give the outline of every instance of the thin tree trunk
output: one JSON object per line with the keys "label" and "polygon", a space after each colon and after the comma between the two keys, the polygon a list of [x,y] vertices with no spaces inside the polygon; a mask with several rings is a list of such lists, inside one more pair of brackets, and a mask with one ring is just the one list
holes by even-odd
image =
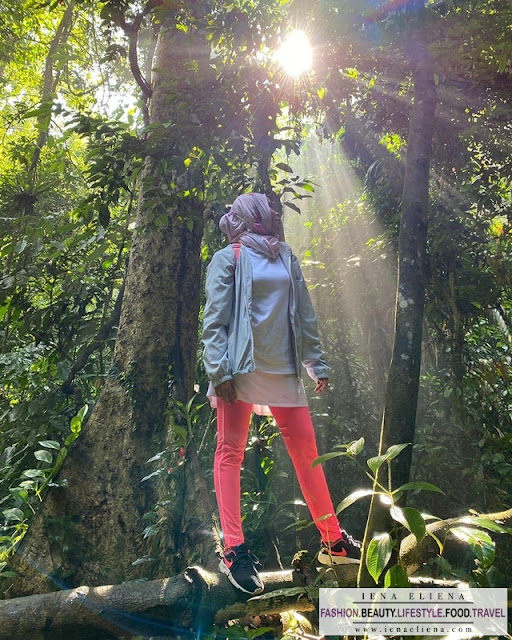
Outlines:
{"label": "thin tree trunk", "polygon": [[[436,98],[435,84],[427,46],[422,38],[421,17],[417,17],[421,25],[416,33],[415,45],[418,57],[413,74],[414,88],[414,102],[410,118],[399,243],[399,254],[398,283],[395,316],[395,333],[392,359],[388,376],[379,452],[384,453],[390,445],[403,443],[412,443],[392,463],[392,485],[395,489],[409,480],[415,428],[421,358],[425,286],[424,280],[428,219],[429,170]],[[388,511],[378,499],[372,499],[364,540],[364,555],[374,532],[389,530]],[[362,561],[359,579],[360,587],[375,586],[373,580]],[[381,467],[380,480],[387,486],[387,479],[383,480],[387,465]]]}
{"label": "thin tree trunk", "polygon": [[[43,81],[41,96],[41,105],[50,107],[50,102],[56,90],[60,76],[60,72],[55,72],[56,55],[60,46],[67,41],[72,27],[73,12],[76,4],[76,0],[71,0],[65,11],[52,40],[46,60]],[[38,118],[38,128],[39,132],[31,162],[29,169],[29,181],[33,189],[36,180],[37,172],[37,168],[43,148],[47,143],[51,121],[50,115],[40,115]]]}

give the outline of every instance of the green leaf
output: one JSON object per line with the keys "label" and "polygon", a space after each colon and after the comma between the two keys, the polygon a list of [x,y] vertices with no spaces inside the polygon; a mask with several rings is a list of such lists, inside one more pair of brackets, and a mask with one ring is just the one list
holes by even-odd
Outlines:
{"label": "green leaf", "polygon": [[69,372],[69,368],[68,366],[65,362],[61,361],[57,363],[57,372],[59,376],[60,379],[64,381],[67,379]]}
{"label": "green leaf", "polygon": [[22,510],[18,508],[9,508],[11,509],[7,509],[2,512],[5,519],[11,521],[15,520],[19,521],[23,521],[24,515]]}
{"label": "green leaf", "polygon": [[85,406],[82,406],[77,415],[79,416],[81,420],[83,420],[88,411],[88,407],[89,408],[87,404],[83,405]]}
{"label": "green leaf", "polygon": [[44,440],[38,442],[41,446],[58,450],[60,449],[60,445],[58,442],[51,440]]}
{"label": "green leaf", "polygon": [[393,445],[389,447],[384,455],[385,455],[387,460],[390,460],[398,456],[406,447],[410,446],[410,443],[401,443],[403,444]]}
{"label": "green leaf", "polygon": [[415,536],[418,541],[420,541],[426,536],[426,527],[425,522],[421,514],[415,509],[411,507],[406,507],[402,509],[395,505],[391,507],[390,512],[392,518],[407,528]]}
{"label": "green leaf", "polygon": [[409,482],[403,485],[396,489],[393,493],[396,493],[400,491],[415,490],[425,490],[429,491],[438,492],[444,494],[442,490],[433,484],[426,482],[416,481],[418,482]]}
{"label": "green leaf", "polygon": [[401,443],[403,444],[394,445],[390,446],[385,453],[378,456],[373,457],[367,460],[367,465],[375,475],[384,462],[388,461],[398,456],[410,443]]}
{"label": "green leaf", "polygon": [[253,639],[269,633],[270,632],[275,632],[274,628],[270,627],[257,627],[259,628],[250,629],[245,633],[247,633],[247,637],[249,640],[253,640]]}
{"label": "green leaf", "polygon": [[315,192],[314,186],[308,183],[302,182],[298,183],[295,185],[309,192]]}
{"label": "green leaf", "polygon": [[165,470],[162,468],[159,469],[147,475],[141,479],[141,483],[146,481],[150,479],[158,476],[164,473]]}
{"label": "green leaf", "polygon": [[50,464],[52,463],[52,457],[51,453],[45,450],[38,450],[34,452],[34,456],[39,460]]}
{"label": "green leaf", "polygon": [[288,201],[286,201],[282,204],[292,209],[298,213],[300,214],[301,212],[299,207],[293,203]]}
{"label": "green leaf", "polygon": [[319,87],[317,90],[317,94],[320,100],[323,100],[327,92],[327,90],[323,87]]}
{"label": "green leaf", "polygon": [[15,246],[14,253],[18,254],[22,253],[27,246],[27,242],[26,238],[21,238],[23,239],[19,240]]}
{"label": "green leaf", "polygon": [[371,489],[361,489],[363,490],[358,490],[352,493],[339,503],[338,507],[336,509],[336,514],[338,514],[352,504],[358,500],[364,497],[377,493]]}
{"label": "green leaf", "polygon": [[342,456],[346,456],[348,454],[344,451],[342,452],[330,452],[322,455],[318,457],[313,461],[312,465],[313,467],[317,466],[330,459]]}
{"label": "green leaf", "polygon": [[484,518],[476,516],[467,516],[459,519],[460,524],[465,524],[476,525],[494,532],[507,534],[512,535],[512,528],[502,525],[494,521]]}
{"label": "green leaf", "polygon": [[156,454],[146,461],[146,464],[155,461],[159,460],[166,456],[167,452],[167,450],[162,450],[162,451]]}
{"label": "green leaf", "polygon": [[388,533],[383,533],[374,537],[369,543],[366,555],[366,567],[377,585],[380,577],[390,559],[393,545],[391,537]]}
{"label": "green leaf", "polygon": [[386,458],[383,454],[382,456],[376,456],[371,458],[367,460],[367,464],[371,471],[375,474],[376,474],[378,470],[382,465],[385,462]]}
{"label": "green leaf", "polygon": [[[72,433],[75,437],[74,440],[78,436],[81,430],[83,420],[88,411],[88,404],[84,405],[72,419],[71,421],[70,428]],[[71,444],[72,440],[68,442],[69,437],[66,441],[66,444]]]}
{"label": "green leaf", "polygon": [[444,549],[444,545],[436,535],[427,529],[427,535],[431,537],[437,544],[439,549],[440,554],[442,554]]}
{"label": "green leaf", "polygon": [[287,164],[280,162],[275,165],[276,169],[277,168],[288,173],[293,173],[293,169]]}
{"label": "green leaf", "polygon": [[356,456],[360,454],[363,449],[364,449],[365,441],[364,437],[362,437],[355,441],[349,444],[348,449],[347,451],[349,455]]}
{"label": "green leaf", "polygon": [[411,586],[407,573],[403,567],[399,565],[394,565],[386,572],[384,580],[384,584],[385,588],[410,588]]}
{"label": "green leaf", "polygon": [[471,548],[476,558],[477,558],[481,561],[484,568],[490,567],[494,561],[495,555],[495,545],[493,541],[487,533],[478,529],[466,527],[456,527],[450,529],[450,532],[460,540],[468,544]]}
{"label": "green leaf", "polygon": [[0,577],[7,578],[14,578],[18,577],[18,574],[13,571],[4,571],[0,572]]}
{"label": "green leaf", "polygon": [[72,433],[78,435],[81,429],[81,425],[82,421],[81,420],[78,416],[74,416],[71,421],[70,426],[71,431]]}
{"label": "green leaf", "polygon": [[42,478],[46,475],[45,474],[42,470],[38,469],[29,469],[24,471],[22,475],[28,478]]}

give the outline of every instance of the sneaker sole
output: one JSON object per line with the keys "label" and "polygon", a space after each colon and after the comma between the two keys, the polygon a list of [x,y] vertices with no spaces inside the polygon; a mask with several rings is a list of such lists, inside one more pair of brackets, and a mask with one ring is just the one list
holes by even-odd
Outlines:
{"label": "sneaker sole", "polygon": [[323,551],[320,551],[318,555],[318,562],[324,565],[330,566],[334,566],[348,564],[360,564],[360,558],[351,558],[347,556],[341,556],[333,555]]}
{"label": "sneaker sole", "polygon": [[256,595],[262,593],[264,589],[263,583],[261,587],[253,591],[249,591],[243,587],[235,580],[226,564],[225,564],[223,559],[219,563],[219,568],[220,572],[227,576],[228,579],[234,587],[241,591],[252,595]]}

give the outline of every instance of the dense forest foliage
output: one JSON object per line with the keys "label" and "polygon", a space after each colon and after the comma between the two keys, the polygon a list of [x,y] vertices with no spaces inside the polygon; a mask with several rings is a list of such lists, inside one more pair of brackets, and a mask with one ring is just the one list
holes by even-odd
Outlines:
{"label": "dense forest foliage", "polygon": [[[34,544],[46,535],[55,581],[60,585],[171,576],[193,562],[212,566],[216,544],[209,535],[190,534],[194,521],[210,522],[211,481],[216,419],[206,402],[199,336],[204,271],[212,255],[224,242],[216,223],[239,192],[264,191],[283,205],[287,238],[301,262],[311,290],[333,376],[327,394],[310,399],[322,453],[344,452],[323,462],[337,504],[358,489],[372,489],[362,460],[377,455],[393,343],[400,222],[416,64],[427,55],[437,99],[432,135],[427,246],[421,279],[425,294],[418,403],[410,482],[432,483],[434,491],[409,491],[407,509],[441,518],[505,511],[512,503],[512,116],[512,5],[506,0],[278,0],[183,1],[179,0],[4,0],[0,9],[0,333],[0,580],[10,585],[17,572],[11,557],[38,514],[51,504]],[[243,515],[247,538],[268,569],[286,566],[299,548],[315,550],[318,543],[278,433],[270,421],[254,418],[243,473]],[[505,586],[512,566],[510,538],[488,523],[481,529],[458,528],[468,551],[450,558],[439,552],[423,569],[432,576],[465,579],[481,586]],[[307,33],[313,52],[312,69],[290,76],[273,54],[295,27]],[[368,500],[344,502],[340,518],[356,536],[365,533]],[[130,510],[117,535],[111,504]],[[99,558],[79,565],[85,538]],[[418,536],[417,526],[406,518],[401,524]]]}

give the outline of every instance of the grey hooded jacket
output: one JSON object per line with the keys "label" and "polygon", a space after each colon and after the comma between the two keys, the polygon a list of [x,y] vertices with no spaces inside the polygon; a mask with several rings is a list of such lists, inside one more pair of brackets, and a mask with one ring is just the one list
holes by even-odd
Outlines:
{"label": "grey hooded jacket", "polygon": [[[252,293],[252,270],[250,258],[243,244],[237,262],[232,245],[215,253],[207,270],[206,285],[206,301],[203,323],[204,363],[207,374],[214,387],[232,378],[236,374],[244,374],[255,370],[251,321]],[[327,378],[329,369],[320,345],[316,317],[298,261],[288,244],[281,242],[281,256],[290,275],[292,283],[289,312],[293,338],[297,376],[300,377],[300,363],[316,378]]]}

